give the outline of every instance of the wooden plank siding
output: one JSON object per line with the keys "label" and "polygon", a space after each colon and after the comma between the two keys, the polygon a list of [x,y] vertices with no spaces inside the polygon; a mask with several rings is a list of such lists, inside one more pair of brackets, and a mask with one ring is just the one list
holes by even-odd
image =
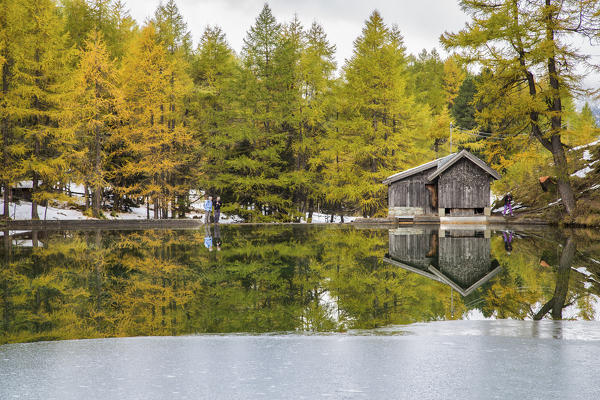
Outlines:
{"label": "wooden plank siding", "polygon": [[427,271],[429,266],[437,255],[437,232],[426,232],[422,234],[404,234],[400,235],[390,232],[389,237],[389,256],[393,259],[401,262]]}
{"label": "wooden plank siding", "polygon": [[438,178],[438,196],[439,208],[462,209],[472,209],[489,207],[490,203],[490,175],[486,172],[468,160],[463,158],[447,170],[442,173]]}
{"label": "wooden plank siding", "polygon": [[433,172],[437,168],[432,168],[410,176],[404,179],[391,183],[388,188],[389,207],[419,207],[423,209],[423,214],[430,215],[437,213],[437,208],[434,208],[431,203],[431,196],[430,191],[426,188],[427,180],[427,176]]}
{"label": "wooden plank siding", "polygon": [[483,237],[440,237],[439,242],[439,261],[438,269],[450,279],[464,289],[468,288],[486,275],[495,268],[491,261],[491,240]]}

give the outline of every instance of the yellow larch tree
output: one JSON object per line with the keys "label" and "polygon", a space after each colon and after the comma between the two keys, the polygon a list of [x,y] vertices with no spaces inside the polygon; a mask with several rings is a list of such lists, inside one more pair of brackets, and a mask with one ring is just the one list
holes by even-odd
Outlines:
{"label": "yellow larch tree", "polygon": [[21,28],[18,48],[14,58],[14,89],[16,97],[15,106],[15,128],[27,147],[27,151],[22,159],[23,173],[22,178],[32,180],[33,189],[32,200],[32,219],[39,219],[37,207],[37,203],[58,197],[55,190],[65,185],[68,179],[70,153],[73,143],[73,138],[61,123],[63,111],[62,102],[66,89],[65,84],[70,77],[69,59],[70,53],[66,47],[66,38],[61,32],[61,23],[56,5],[52,0],[25,0],[20,2],[22,20],[17,22]]}
{"label": "yellow larch tree", "polygon": [[123,107],[122,96],[118,83],[118,71],[110,58],[106,45],[100,32],[96,31],[91,31],[80,54],[80,61],[75,74],[73,96],[70,103],[71,107],[73,126],[78,138],[77,169],[79,175],[77,179],[92,189],[92,211],[94,217],[100,217],[103,189],[106,185],[105,161],[106,157],[106,143],[110,138],[121,126],[120,122],[123,117]]}
{"label": "yellow larch tree", "polygon": [[191,145],[191,135],[180,116],[189,86],[189,81],[182,66],[175,57],[170,57],[159,41],[153,23],[143,28],[138,38],[133,42],[123,63],[122,76],[124,96],[129,116],[123,136],[126,146],[131,153],[131,159],[124,164],[122,171],[125,177],[135,178],[135,182],[123,188],[125,194],[141,196],[152,202],[154,207],[154,218],[167,217],[169,203],[173,207],[173,200],[180,191],[177,180],[172,179],[186,163]]}

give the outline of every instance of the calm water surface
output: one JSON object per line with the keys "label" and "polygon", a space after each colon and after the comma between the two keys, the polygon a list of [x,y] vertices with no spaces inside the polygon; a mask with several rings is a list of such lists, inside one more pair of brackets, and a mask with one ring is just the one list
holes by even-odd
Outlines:
{"label": "calm water surface", "polygon": [[0,399],[70,400],[207,399],[488,399],[594,399],[600,391],[597,375],[600,356],[600,311],[599,304],[600,234],[594,231],[545,229],[514,231],[467,228],[448,230],[436,226],[393,229],[360,229],[350,226],[208,226],[196,230],[3,232],[0,261]]}
{"label": "calm water surface", "polygon": [[596,320],[600,318],[600,234],[594,231],[545,229],[514,231],[472,229],[448,230],[436,226],[389,229],[359,229],[349,226],[276,225],[272,226],[211,226],[193,230],[4,232],[0,254],[0,344],[22,342],[111,337],[148,336],[174,336],[186,334],[348,332],[387,334],[397,326],[422,322],[464,319],[503,319],[526,320],[549,319]]}

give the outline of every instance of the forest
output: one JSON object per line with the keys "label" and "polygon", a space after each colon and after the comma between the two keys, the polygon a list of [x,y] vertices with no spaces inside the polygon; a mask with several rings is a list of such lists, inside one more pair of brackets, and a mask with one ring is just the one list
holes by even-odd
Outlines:
{"label": "forest", "polygon": [[[581,101],[598,94],[583,85],[582,71],[598,68],[572,44],[571,35],[595,42],[599,39],[600,1],[482,1],[460,0],[461,6],[473,20],[459,33],[440,32],[440,41],[448,57],[434,49],[408,54],[401,28],[376,11],[366,17],[361,33],[354,41],[353,55],[342,63],[336,62],[336,49],[319,23],[304,27],[297,18],[278,22],[266,3],[248,30],[239,55],[233,50],[221,27],[208,25],[196,44],[175,0],[159,4],[152,17],[141,24],[134,20],[122,0],[0,0],[0,182],[3,194],[3,217],[8,219],[12,192],[19,182],[32,181],[32,219],[39,219],[37,204],[75,204],[70,189],[74,184],[84,187],[85,213],[96,218],[135,207],[146,206],[148,218],[184,218],[190,209],[191,192],[223,197],[224,211],[247,221],[310,221],[314,212],[369,217],[387,215],[387,187],[380,182],[391,174],[466,147],[505,176],[492,187],[496,195],[511,190],[521,202],[533,207],[560,198],[559,214],[577,222],[600,223],[600,217],[589,219],[587,213],[600,213],[598,190],[588,190],[600,175],[600,162],[584,177],[572,176],[581,157],[571,150],[595,141],[600,133],[590,105]],[[553,193],[543,193],[537,180],[548,175],[557,183]],[[587,161],[600,159],[598,146],[591,148]]]}

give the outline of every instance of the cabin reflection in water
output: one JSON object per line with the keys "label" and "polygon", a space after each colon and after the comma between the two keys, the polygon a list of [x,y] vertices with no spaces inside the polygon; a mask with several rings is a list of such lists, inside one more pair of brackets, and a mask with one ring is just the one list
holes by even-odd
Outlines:
{"label": "cabin reflection in water", "polygon": [[385,262],[424,276],[447,285],[458,292],[463,296],[467,296],[498,273],[500,269],[497,259],[491,259],[491,243],[489,230],[462,229],[447,230],[431,227],[414,229],[405,229],[401,228],[389,231],[389,252],[384,258]]}

